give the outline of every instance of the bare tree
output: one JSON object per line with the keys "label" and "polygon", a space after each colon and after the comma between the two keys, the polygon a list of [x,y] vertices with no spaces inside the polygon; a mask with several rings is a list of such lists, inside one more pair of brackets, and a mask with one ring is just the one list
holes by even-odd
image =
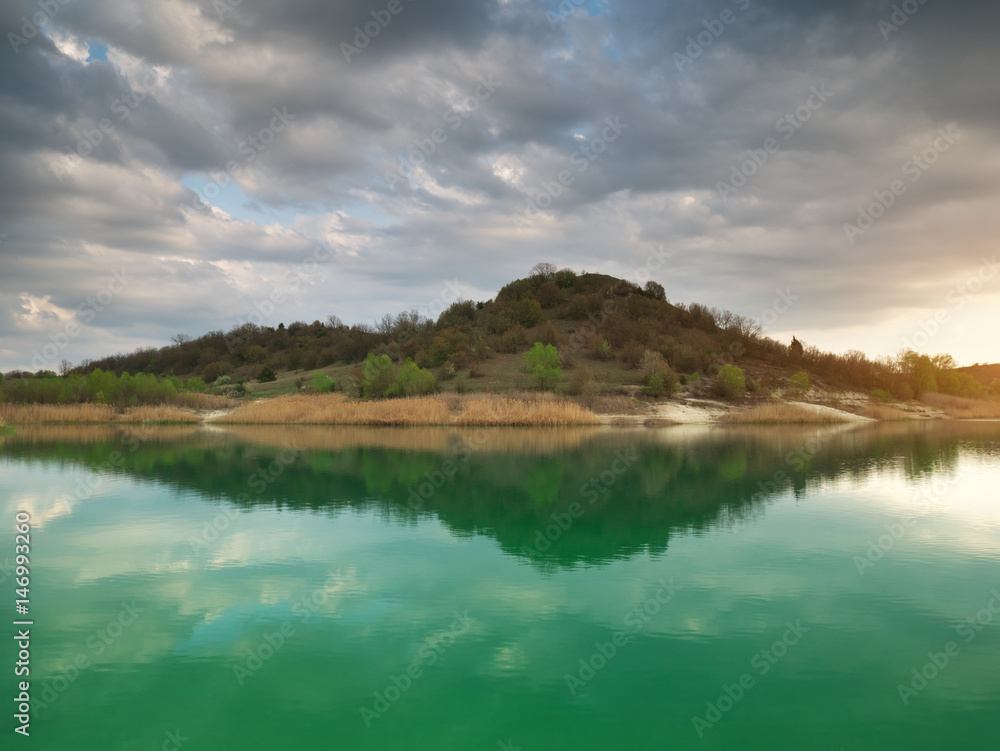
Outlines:
{"label": "bare tree", "polygon": [[327,321],[329,326],[334,329],[338,329],[344,326],[342,319],[338,316],[332,314],[327,316]]}
{"label": "bare tree", "polygon": [[73,367],[72,363],[66,359],[62,359],[59,363],[59,371],[62,376],[67,376]]}
{"label": "bare tree", "polygon": [[557,268],[553,263],[541,262],[534,265],[531,270],[531,276],[541,276],[549,280],[554,279],[557,270]]}
{"label": "bare tree", "polygon": [[191,341],[191,337],[186,334],[181,333],[175,335],[171,337],[171,341],[176,345],[180,345],[185,343]]}

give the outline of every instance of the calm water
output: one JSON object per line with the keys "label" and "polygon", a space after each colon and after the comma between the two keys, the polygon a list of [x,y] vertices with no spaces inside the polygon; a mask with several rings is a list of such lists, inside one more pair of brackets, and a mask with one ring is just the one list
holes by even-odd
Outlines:
{"label": "calm water", "polygon": [[[524,749],[763,749],[776,750],[997,748],[1000,709],[1000,423],[811,429],[593,431],[290,429],[163,429],[142,433],[68,427],[26,431],[0,440],[0,506],[9,531],[18,509],[32,515],[31,741],[33,749]],[[7,700],[15,654],[8,638],[0,656]],[[5,533],[0,559],[13,558],[13,534]],[[2,572],[4,600],[14,599],[12,577]]]}

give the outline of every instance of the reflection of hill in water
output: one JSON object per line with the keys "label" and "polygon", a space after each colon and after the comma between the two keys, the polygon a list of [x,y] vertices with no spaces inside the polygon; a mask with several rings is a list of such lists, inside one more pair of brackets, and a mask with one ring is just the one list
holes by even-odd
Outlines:
{"label": "reflection of hill in water", "polygon": [[[657,431],[498,429],[493,430],[329,428],[166,428],[146,431],[72,427],[28,429],[0,442],[0,455],[30,461],[70,463],[105,469],[114,449],[122,453],[119,472],[245,507],[268,505],[317,511],[377,508],[391,519],[404,522],[432,512],[457,534],[482,534],[495,538],[507,552],[560,565],[601,562],[642,552],[664,552],[673,534],[725,525],[762,509],[768,497],[791,488],[800,493],[810,482],[847,477],[861,479],[876,471],[897,470],[912,478],[953,468],[961,451],[997,451],[1000,446],[1000,423],[916,423],[828,428],[674,428]],[[538,533],[576,501],[585,511],[546,553],[534,549]],[[439,485],[415,511],[422,485],[426,495],[433,479]],[[602,493],[584,489],[596,482]]]}

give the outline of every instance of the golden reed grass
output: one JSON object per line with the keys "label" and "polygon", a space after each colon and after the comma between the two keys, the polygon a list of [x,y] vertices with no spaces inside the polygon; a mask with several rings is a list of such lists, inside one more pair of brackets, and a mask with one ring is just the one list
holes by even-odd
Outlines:
{"label": "golden reed grass", "polygon": [[188,410],[175,407],[157,406],[149,406],[130,408],[119,414],[113,406],[102,404],[86,404],[55,405],[47,404],[0,404],[0,422],[17,425],[49,423],[122,423],[157,422],[188,423],[200,422],[198,415]]}
{"label": "golden reed grass", "polygon": [[849,417],[817,410],[815,411],[798,405],[781,403],[766,403],[747,410],[731,412],[721,417],[719,422],[730,424],[818,424],[849,422]]}
{"label": "golden reed grass", "polygon": [[[448,401],[437,397],[426,397],[372,402],[350,401],[340,394],[278,397],[246,404],[214,422],[226,424],[272,424],[410,425],[523,426],[589,425],[601,422],[594,414],[573,403],[548,400],[533,402],[515,399],[493,398],[475,398]],[[453,419],[449,401],[459,412]]]}
{"label": "golden reed grass", "polygon": [[442,425],[450,422],[448,405],[443,401],[434,397],[428,397],[372,402],[349,401],[341,394],[297,395],[277,397],[244,404],[228,415],[223,416],[213,422],[227,424],[332,424],[355,425]]}
{"label": "golden reed grass", "polygon": [[913,419],[913,415],[906,412],[890,406],[881,404],[870,404],[863,407],[855,412],[861,416],[866,417],[880,421],[893,421]]}
{"label": "golden reed grass", "polygon": [[1000,402],[959,397],[937,393],[930,392],[921,395],[921,401],[925,404],[942,410],[950,417],[956,419],[1000,419]]}
{"label": "golden reed grass", "polygon": [[600,419],[593,413],[575,403],[553,401],[531,402],[514,399],[472,399],[463,405],[461,410],[455,420],[455,424],[462,425],[491,426],[555,426],[600,424]]}

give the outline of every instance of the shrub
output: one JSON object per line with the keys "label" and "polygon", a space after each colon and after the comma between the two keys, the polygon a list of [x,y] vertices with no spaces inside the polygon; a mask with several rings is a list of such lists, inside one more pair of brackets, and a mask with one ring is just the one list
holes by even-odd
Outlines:
{"label": "shrub", "polygon": [[260,383],[271,382],[276,381],[277,377],[275,371],[270,366],[266,366],[257,373],[256,380]]}
{"label": "shrub", "polygon": [[536,342],[525,356],[526,367],[538,381],[540,387],[544,389],[553,386],[562,381],[564,376],[560,359],[558,352],[554,346]]}
{"label": "shrub", "polygon": [[530,328],[535,326],[540,323],[543,319],[542,307],[538,301],[533,299],[522,299],[514,303],[510,309],[510,316],[514,323],[518,324],[525,328]]}
{"label": "shrub", "polygon": [[599,360],[607,361],[614,358],[614,353],[607,341],[594,336],[590,342],[590,353],[593,358]]}
{"label": "shrub", "polygon": [[219,388],[223,386],[229,385],[231,382],[231,377],[228,375],[224,375],[217,378],[213,384],[213,388]]}
{"label": "shrub", "polygon": [[395,381],[392,362],[388,355],[377,356],[373,353],[369,353],[363,367],[362,388],[362,395],[366,398],[382,398]]}
{"label": "shrub", "polygon": [[797,392],[802,393],[809,391],[810,387],[810,380],[808,374],[803,371],[799,371],[791,376],[789,379],[789,386]]}
{"label": "shrub", "polygon": [[673,369],[663,363],[656,371],[647,376],[645,383],[646,387],[643,392],[648,396],[657,397],[670,397],[678,390],[680,378],[677,373]]}
{"label": "shrub", "polygon": [[311,390],[316,393],[327,393],[338,390],[336,380],[324,373],[316,372],[309,384]]}
{"label": "shrub", "polygon": [[203,379],[196,377],[191,377],[186,381],[185,387],[187,391],[195,393],[204,393],[207,387]]}
{"label": "shrub", "polygon": [[407,359],[403,365],[399,368],[394,389],[390,388],[387,392],[392,391],[404,396],[426,395],[434,392],[437,387],[436,380],[433,374],[427,370],[419,368],[412,360]]}
{"label": "shrub", "polygon": [[559,304],[562,300],[562,294],[560,289],[554,281],[547,281],[540,285],[536,293],[535,298],[543,308],[552,308]]}
{"label": "shrub", "polygon": [[653,280],[646,282],[644,289],[647,295],[653,299],[663,301],[666,299],[665,290],[663,286]]}
{"label": "shrub", "polygon": [[600,385],[592,369],[585,366],[580,368],[574,373],[569,386],[570,393],[580,396],[590,398],[597,395],[600,391]]}
{"label": "shrub", "polygon": [[902,380],[896,387],[895,392],[898,398],[903,401],[912,401],[915,397],[914,391],[910,384]]}
{"label": "shrub", "polygon": [[222,364],[216,360],[206,365],[201,375],[202,379],[207,383],[216,381],[221,376],[224,374],[224,368]]}
{"label": "shrub", "polygon": [[627,342],[623,349],[621,359],[624,365],[630,369],[635,369],[639,367],[644,355],[646,351],[642,346],[636,342]]}
{"label": "shrub", "polygon": [[883,389],[875,388],[871,393],[872,398],[877,401],[885,403],[894,401],[893,395],[889,392]]}
{"label": "shrub", "polygon": [[738,367],[734,365],[726,365],[721,368],[714,382],[714,389],[716,394],[721,397],[729,399],[741,396],[746,393],[746,384],[743,371]]}

